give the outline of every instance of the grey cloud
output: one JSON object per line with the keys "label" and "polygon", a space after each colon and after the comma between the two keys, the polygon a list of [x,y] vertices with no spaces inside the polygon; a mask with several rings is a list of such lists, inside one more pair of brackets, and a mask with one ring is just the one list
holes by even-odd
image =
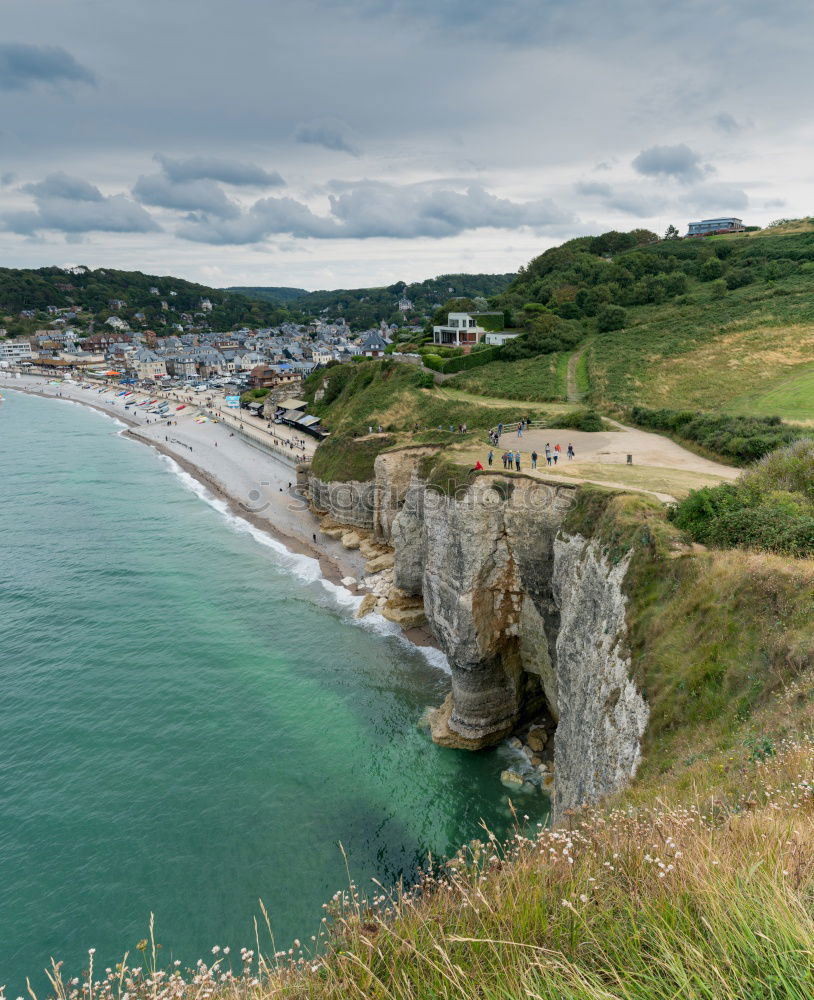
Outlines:
{"label": "grey cloud", "polygon": [[421,236],[451,236],[470,229],[486,227],[496,228],[537,227],[568,221],[574,217],[546,199],[528,202],[516,202],[494,196],[479,185],[472,185],[464,193],[431,185],[408,185],[400,186],[365,180],[343,194],[330,196],[332,214],[341,221],[349,235],[364,238],[379,236],[406,238]]}
{"label": "grey cloud", "polygon": [[330,150],[344,152],[358,157],[361,151],[348,137],[347,128],[338,122],[313,122],[298,124],[294,135],[295,141],[302,144],[310,144],[320,146]]}
{"label": "grey cloud", "polygon": [[638,173],[647,176],[662,176],[671,177],[683,183],[690,183],[700,179],[712,169],[702,166],[700,156],[684,143],[671,146],[654,146],[640,152],[631,163]]}
{"label": "grey cloud", "polygon": [[0,186],[6,187],[11,185],[16,181],[17,177],[16,173],[11,171],[3,173],[0,177]]}
{"label": "grey cloud", "polygon": [[200,180],[218,181],[237,186],[273,187],[282,185],[286,182],[277,171],[270,172],[259,166],[253,164],[200,156],[184,159],[177,159],[157,153],[155,159],[161,166],[164,173],[171,182],[178,183]]}
{"label": "grey cloud", "polygon": [[37,84],[81,83],[92,85],[96,84],[96,78],[90,70],[83,66],[64,48],[17,43],[0,43],[0,89],[11,90],[22,90],[29,89]]}
{"label": "grey cloud", "polygon": [[738,132],[743,128],[734,117],[729,112],[721,112],[713,116],[712,121],[716,128],[725,133],[733,134]]}
{"label": "grey cloud", "polygon": [[581,181],[574,185],[575,192],[579,195],[587,197],[610,197],[612,193],[610,185],[599,182],[591,182]]}
{"label": "grey cloud", "polygon": [[104,196],[96,187],[79,178],[73,178],[61,172],[47,176],[42,182],[25,185],[23,190],[34,196],[36,209],[7,212],[0,220],[4,228],[20,234],[32,235],[44,230],[56,230],[68,234],[79,234],[92,231],[125,233],[158,231],[160,227],[142,207],[123,195]]}
{"label": "grey cloud", "polygon": [[297,238],[336,239],[385,237],[399,239],[452,236],[477,228],[513,228],[528,226],[536,229],[572,222],[574,217],[546,199],[528,202],[517,202],[496,197],[479,186],[472,186],[464,192],[423,184],[401,186],[362,180],[339,195],[330,195],[330,215],[316,215],[307,205],[290,198],[269,198],[258,201],[237,220],[220,220],[192,217],[180,226],[177,234],[190,240],[220,244],[254,243],[274,235],[287,234]]}
{"label": "grey cloud", "polygon": [[236,245],[257,243],[272,235],[286,234],[299,238],[327,238],[340,235],[334,222],[330,219],[317,216],[304,204],[289,197],[261,199],[236,220],[213,219],[198,215],[191,215],[177,228],[177,235],[190,241],[223,245]]}
{"label": "grey cloud", "polygon": [[140,176],[133,187],[133,194],[142,204],[190,212],[202,212],[225,218],[234,218],[240,214],[240,207],[228,198],[224,192],[214,181],[202,179],[175,183],[163,174]]}
{"label": "grey cloud", "polygon": [[38,199],[45,198],[57,198],[80,201],[102,201],[104,197],[99,189],[83,179],[70,176],[61,171],[47,176],[43,181],[24,185],[23,190]]}

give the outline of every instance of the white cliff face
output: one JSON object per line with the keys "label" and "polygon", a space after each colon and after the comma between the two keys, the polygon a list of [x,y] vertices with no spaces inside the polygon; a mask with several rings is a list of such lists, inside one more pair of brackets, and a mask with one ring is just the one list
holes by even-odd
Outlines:
{"label": "white cliff face", "polygon": [[460,495],[448,497],[427,486],[418,473],[420,459],[432,449],[406,449],[377,457],[374,482],[325,484],[308,475],[312,504],[341,523],[366,528],[377,542],[393,547],[392,588],[388,577],[387,587],[413,615],[423,605],[428,624],[450,661],[453,689],[443,706],[431,715],[432,738],[443,745],[475,749],[496,744],[524,720],[547,714],[558,722],[554,745],[556,819],[566,809],[595,801],[625,786],[636,774],[649,708],[634,686],[626,646],[626,602],[622,587],[630,557],[612,566],[597,541],[563,534],[562,525],[577,496],[575,486],[517,476],[477,475]]}
{"label": "white cliff face", "polygon": [[[438,725],[433,732],[437,741],[454,746],[489,746],[508,734],[521,719],[546,709],[557,717],[556,677],[552,659],[558,614],[550,588],[554,538],[573,501],[576,489],[517,477],[506,481],[502,477],[478,476],[462,497],[454,499],[424,491],[422,527],[422,588],[427,618],[452,666],[452,704],[445,706],[445,734]],[[402,555],[396,545],[397,576]]]}
{"label": "white cliff face", "polygon": [[624,787],[635,775],[641,756],[641,743],[650,711],[631,678],[631,663],[626,650],[626,601],[622,588],[631,555],[612,566],[597,542],[578,535],[560,536],[554,541],[553,596],[559,610],[559,627],[555,647],[559,717],[555,740],[555,820],[567,809],[594,802]]}

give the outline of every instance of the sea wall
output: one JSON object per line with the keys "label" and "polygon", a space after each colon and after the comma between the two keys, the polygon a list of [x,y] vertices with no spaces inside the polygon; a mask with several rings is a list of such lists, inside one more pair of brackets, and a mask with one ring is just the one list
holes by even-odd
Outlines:
{"label": "sea wall", "polygon": [[554,813],[592,802],[624,786],[636,772],[648,710],[632,679],[626,636],[624,582],[630,557],[610,563],[599,541],[565,530],[566,520],[578,498],[578,487],[556,481],[486,472],[444,483],[435,476],[430,484],[422,474],[423,460],[433,449],[407,449],[379,455],[371,483],[325,484],[306,472],[302,475],[314,509],[336,522],[364,528],[375,542],[392,550],[388,582],[400,599],[417,601],[451,665],[451,690],[445,702],[428,715],[434,740],[442,745],[475,750],[498,743],[522,725],[537,721],[554,729]]}

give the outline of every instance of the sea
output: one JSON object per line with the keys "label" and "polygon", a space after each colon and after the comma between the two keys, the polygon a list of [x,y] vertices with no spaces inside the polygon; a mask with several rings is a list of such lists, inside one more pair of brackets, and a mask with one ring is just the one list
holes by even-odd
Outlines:
{"label": "sea", "polygon": [[[260,922],[260,947],[267,953],[318,937],[325,903],[352,878],[364,894],[412,880],[430,856],[441,859],[488,828],[503,837],[515,823],[499,774],[508,764],[507,749],[470,753],[436,747],[419,721],[427,706],[440,703],[449,688],[448,668],[440,651],[415,647],[379,616],[354,619],[358,598],[322,578],[315,560],[294,553],[236,516],[170,459],[124,436],[120,422],[78,404],[5,391],[0,408],[0,982],[9,998],[25,995],[26,976],[40,997],[48,993],[44,970],[53,956],[68,975],[81,975],[92,947],[97,970],[135,954],[153,913],[160,962],[190,966],[219,947],[256,949],[255,918]],[[542,796],[515,797],[529,824],[547,821],[548,803]],[[275,943],[271,943],[259,902],[268,912]]]}

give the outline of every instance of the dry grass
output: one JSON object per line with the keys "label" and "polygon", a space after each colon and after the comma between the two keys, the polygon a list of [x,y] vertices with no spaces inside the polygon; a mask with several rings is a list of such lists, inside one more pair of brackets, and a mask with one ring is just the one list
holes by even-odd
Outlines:
{"label": "dry grass", "polygon": [[[722,400],[733,400],[749,394],[757,394],[768,385],[802,372],[814,356],[814,324],[796,324],[784,327],[759,326],[760,316],[754,315],[745,326],[743,321],[737,325],[741,328],[717,338],[680,357],[664,358],[652,357],[645,381],[649,405],[656,407],[672,407],[677,398],[684,405],[696,405],[700,408],[709,405],[710,376],[714,373],[715,388]],[[779,395],[775,401],[778,415],[794,417]],[[738,410],[737,404],[726,409]]]}

